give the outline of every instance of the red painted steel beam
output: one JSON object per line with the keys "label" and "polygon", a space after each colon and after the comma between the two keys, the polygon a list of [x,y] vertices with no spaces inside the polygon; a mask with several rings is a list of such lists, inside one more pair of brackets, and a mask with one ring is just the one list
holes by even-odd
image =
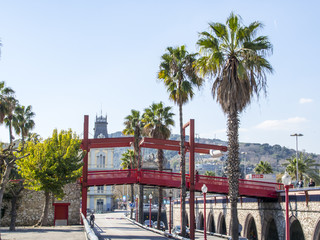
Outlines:
{"label": "red painted steel beam", "polygon": [[92,148],[105,148],[122,147],[131,147],[131,142],[116,142],[112,143],[93,143],[89,144],[89,148],[91,149]]}
{"label": "red painted steel beam", "polygon": [[214,150],[227,151],[227,147],[225,146],[213,145],[209,144],[195,143],[195,148],[208,149]]}
{"label": "red painted steel beam", "polygon": [[89,139],[89,143],[91,144],[108,143],[120,142],[125,143],[132,142],[134,141],[134,137],[121,137],[117,138],[101,138],[93,139]]}

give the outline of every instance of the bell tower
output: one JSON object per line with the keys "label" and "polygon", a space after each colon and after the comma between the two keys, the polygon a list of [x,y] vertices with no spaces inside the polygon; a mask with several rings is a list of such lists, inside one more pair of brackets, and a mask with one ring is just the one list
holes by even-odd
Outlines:
{"label": "bell tower", "polygon": [[108,138],[107,123],[108,125],[107,118],[107,114],[104,118],[101,113],[101,115],[100,117],[96,116],[95,126],[94,131],[94,138]]}

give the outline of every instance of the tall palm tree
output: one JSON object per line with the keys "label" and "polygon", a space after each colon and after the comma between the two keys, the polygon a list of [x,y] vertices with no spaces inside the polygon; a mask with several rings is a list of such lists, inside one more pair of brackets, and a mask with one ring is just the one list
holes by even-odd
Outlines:
{"label": "tall palm tree", "polygon": [[[120,165],[124,168],[122,169],[132,169],[136,168],[136,162],[134,160],[135,155],[133,150],[129,149],[127,149],[127,151],[122,154],[122,156],[121,161],[122,161]],[[131,203],[134,203],[134,185],[132,184],[130,185],[131,189]],[[132,220],[133,216],[133,208],[131,208],[130,217]]]}
{"label": "tall palm tree", "polygon": [[[134,147],[135,161],[137,164],[137,168],[140,172],[142,166],[140,152],[139,142],[141,139],[144,123],[140,120],[142,120],[142,118],[139,111],[131,109],[131,115],[126,116],[125,119],[124,126],[125,124],[125,129],[123,130],[123,134],[126,135],[133,135],[134,137]],[[139,184],[139,222],[143,224],[143,186]]]}
{"label": "tall palm tree", "polygon": [[[174,113],[171,112],[172,107],[165,107],[162,102],[159,103],[154,103],[150,106],[143,111],[145,111],[143,115],[143,120],[142,120],[145,124],[144,128],[145,128],[148,135],[153,138],[162,139],[169,139],[171,132],[170,127],[175,125],[173,119]],[[163,197],[162,187],[159,187],[159,202],[158,206],[157,225],[158,223],[157,229],[160,229],[161,213]],[[163,167],[164,157],[163,149],[158,149],[157,153],[158,163],[158,167],[159,171],[163,171]]]}
{"label": "tall palm tree", "polygon": [[229,191],[231,206],[231,227],[232,239],[238,239],[238,231],[237,202],[239,194],[239,188],[238,184],[239,174],[239,144],[238,139],[239,119],[239,115],[250,103],[254,96],[258,97],[261,90],[266,94],[266,73],[272,73],[272,67],[266,59],[266,55],[272,51],[272,46],[267,36],[260,36],[256,37],[258,30],[262,27],[261,23],[256,21],[245,27],[240,21],[242,19],[237,15],[231,13],[227,19],[226,24],[218,23],[209,23],[210,31],[201,32],[197,44],[200,49],[201,58],[199,59],[197,64],[199,73],[203,76],[215,77],[212,89],[213,96],[221,106],[223,111],[228,117],[227,125],[228,145],[228,165]]}
{"label": "tall palm tree", "polygon": [[5,82],[1,81],[3,82],[0,82],[0,123],[6,122],[5,123],[9,128],[9,136],[10,142],[11,144],[13,140],[12,129],[11,123],[12,121],[13,112],[15,108],[18,101],[14,98],[14,90],[8,87],[5,87]]}
{"label": "tall palm tree", "polygon": [[21,135],[23,145],[25,141],[25,137],[27,137],[31,130],[34,128],[35,124],[32,118],[36,115],[34,114],[36,113],[32,112],[32,108],[30,105],[28,106],[27,107],[18,105],[15,109],[15,113],[13,116],[12,123],[15,130],[16,134]]}
{"label": "tall palm tree", "polygon": [[266,161],[260,161],[254,170],[255,173],[260,174],[268,174],[273,173],[273,171],[270,163]]}
{"label": "tall palm tree", "polygon": [[174,48],[169,46],[166,53],[161,56],[162,60],[160,64],[160,70],[158,74],[158,79],[163,81],[165,85],[169,94],[169,98],[179,107],[180,140],[180,149],[181,159],[180,163],[181,179],[181,190],[182,220],[182,235],[186,236],[186,214],[185,204],[186,192],[185,169],[185,151],[183,131],[183,115],[182,106],[188,102],[194,95],[193,86],[200,87],[203,83],[203,78],[199,77],[196,72],[195,66],[196,58],[197,54],[189,54],[184,45]]}
{"label": "tall palm tree", "polygon": [[317,185],[320,184],[320,180],[319,171],[320,164],[317,163],[316,160],[311,159],[310,156],[306,155],[307,154],[300,153],[298,157],[298,173],[299,179],[296,179],[296,170],[297,172],[296,166],[297,160],[296,155],[294,155],[290,158],[286,160],[289,162],[283,164],[286,168],[286,170],[292,178],[297,180],[298,181],[304,179],[304,178],[308,180],[313,179],[316,183]]}

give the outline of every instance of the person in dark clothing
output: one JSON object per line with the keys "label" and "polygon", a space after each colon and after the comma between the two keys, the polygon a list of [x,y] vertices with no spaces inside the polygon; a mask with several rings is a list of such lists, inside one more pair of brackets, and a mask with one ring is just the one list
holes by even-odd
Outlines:
{"label": "person in dark clothing", "polygon": [[95,217],[93,213],[90,215],[90,224],[91,228],[93,228],[95,219]]}
{"label": "person in dark clothing", "polygon": [[310,181],[308,185],[310,187],[314,187],[315,185],[315,181],[314,183],[313,179],[310,179]]}

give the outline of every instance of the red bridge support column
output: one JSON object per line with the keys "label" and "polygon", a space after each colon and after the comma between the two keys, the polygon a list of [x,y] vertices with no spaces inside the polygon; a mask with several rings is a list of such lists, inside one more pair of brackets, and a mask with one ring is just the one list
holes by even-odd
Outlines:
{"label": "red bridge support column", "polygon": [[190,119],[190,129],[189,142],[190,146],[189,153],[189,160],[190,180],[190,197],[189,201],[190,217],[190,239],[194,240],[195,238],[195,205],[194,207],[195,199],[195,170],[194,151],[194,147],[195,149],[194,142],[194,119]]}
{"label": "red bridge support column", "polygon": [[83,144],[83,150],[87,151],[86,152],[86,154],[83,160],[84,163],[83,168],[83,172],[82,191],[82,212],[86,218],[87,214],[87,190],[88,172],[88,155],[89,151],[88,144],[88,133],[89,121],[89,117],[90,116],[86,115],[84,117],[84,130],[83,135],[84,133]]}

